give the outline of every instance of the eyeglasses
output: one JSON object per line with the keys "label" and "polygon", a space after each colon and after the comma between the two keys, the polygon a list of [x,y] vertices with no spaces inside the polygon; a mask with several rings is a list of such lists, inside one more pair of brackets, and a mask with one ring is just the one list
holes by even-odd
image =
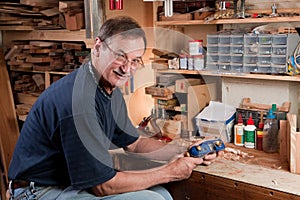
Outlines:
{"label": "eyeglasses", "polygon": [[144,67],[144,63],[142,59],[143,58],[135,58],[130,61],[125,53],[120,53],[116,52],[112,49],[109,46],[106,42],[103,42],[107,47],[113,54],[115,58],[115,61],[122,65],[125,65],[129,63],[131,67],[131,69],[140,69]]}

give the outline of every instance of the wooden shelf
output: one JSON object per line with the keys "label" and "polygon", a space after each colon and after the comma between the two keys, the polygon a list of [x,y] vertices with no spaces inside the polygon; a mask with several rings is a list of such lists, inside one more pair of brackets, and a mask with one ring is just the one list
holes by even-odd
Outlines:
{"label": "wooden shelf", "polygon": [[[63,29],[64,30],[29,30],[25,32],[23,31],[14,31],[17,29],[11,30],[6,30],[8,29],[4,30],[3,38],[9,37],[10,41],[17,40],[42,40],[63,41],[81,41],[85,42],[87,48],[93,48],[94,40],[92,39],[86,39],[86,32],[84,29],[77,31],[71,31]],[[10,33],[13,31],[13,34]]]}
{"label": "wooden shelf", "polygon": [[156,21],[155,24],[156,26],[185,25],[202,25],[221,24],[240,24],[259,23],[270,23],[289,22],[299,22],[300,20],[300,16],[297,16],[293,17],[269,17],[257,18],[237,19],[226,19],[212,20],[214,21],[207,22],[204,20],[196,20],[176,21]]}
{"label": "wooden shelf", "polygon": [[60,75],[66,75],[70,73],[71,72],[56,71],[41,71],[37,70],[21,69],[10,69],[10,71],[17,72],[22,72],[37,73],[46,73]]}
{"label": "wooden shelf", "polygon": [[295,76],[276,75],[258,74],[252,74],[242,73],[238,74],[230,73],[220,73],[208,71],[184,70],[157,70],[158,73],[171,73],[178,74],[195,75],[210,76],[221,77],[240,78],[251,79],[266,80],[285,81],[296,82],[300,82],[300,77],[299,75]]}

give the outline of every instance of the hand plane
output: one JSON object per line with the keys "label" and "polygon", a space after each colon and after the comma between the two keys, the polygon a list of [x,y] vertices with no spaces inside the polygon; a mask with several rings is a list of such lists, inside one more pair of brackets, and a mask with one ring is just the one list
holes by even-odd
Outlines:
{"label": "hand plane", "polygon": [[225,145],[223,141],[220,139],[216,139],[212,140],[209,140],[205,141],[200,144],[196,146],[192,146],[188,151],[187,153],[186,151],[186,156],[189,157],[195,157],[202,158],[206,155],[210,153],[221,151],[225,149]]}

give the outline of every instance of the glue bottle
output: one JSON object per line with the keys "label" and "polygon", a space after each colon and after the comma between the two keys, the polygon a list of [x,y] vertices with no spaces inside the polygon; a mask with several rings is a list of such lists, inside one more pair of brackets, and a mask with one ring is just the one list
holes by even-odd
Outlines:
{"label": "glue bottle", "polygon": [[242,115],[240,112],[238,115],[238,122],[234,127],[234,144],[238,146],[244,146],[244,131],[245,125],[243,123]]}
{"label": "glue bottle", "polygon": [[258,128],[256,130],[256,135],[255,148],[258,150],[263,150],[263,129],[264,125],[263,120],[263,113],[261,110],[260,116],[260,120],[258,126]]}
{"label": "glue bottle", "polygon": [[269,109],[264,125],[263,134],[263,151],[270,153],[277,152],[279,148],[278,133],[278,123],[276,119],[275,118],[275,114],[274,114],[272,109]]}
{"label": "glue bottle", "polygon": [[249,120],[248,118],[247,124],[244,129],[244,135],[245,139],[244,146],[247,148],[254,148],[255,146],[255,137],[256,125],[255,127],[254,122],[252,118],[252,115],[250,115]]}

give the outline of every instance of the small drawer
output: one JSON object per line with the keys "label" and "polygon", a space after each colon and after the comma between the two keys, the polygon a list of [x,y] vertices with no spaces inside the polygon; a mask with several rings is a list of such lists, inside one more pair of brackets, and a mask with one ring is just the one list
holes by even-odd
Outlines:
{"label": "small drawer", "polygon": [[272,72],[271,67],[271,65],[269,64],[259,64],[257,65],[258,71],[258,72],[265,73],[271,73]]}
{"label": "small drawer", "polygon": [[244,55],[243,60],[244,60],[244,64],[256,64],[257,62],[257,56],[255,55]]}
{"label": "small drawer", "polygon": [[207,53],[218,53],[218,45],[208,45],[207,48]]}
{"label": "small drawer", "polygon": [[231,58],[230,54],[221,54],[217,55],[219,56],[219,62],[224,63],[229,63],[231,59]]}
{"label": "small drawer", "polygon": [[254,72],[258,72],[258,69],[256,64],[244,64],[243,68],[243,72],[249,72],[247,73]]}
{"label": "small drawer", "polygon": [[230,45],[230,53],[233,54],[243,54],[243,45]]}
{"label": "small drawer", "polygon": [[244,37],[244,45],[249,45],[256,44],[258,41],[257,35],[255,34],[245,34]]}
{"label": "small drawer", "polygon": [[222,54],[229,54],[230,50],[230,45],[219,45],[219,53]]}
{"label": "small drawer", "polygon": [[239,63],[231,63],[231,72],[234,72],[239,73],[243,72],[243,64]]}
{"label": "small drawer", "polygon": [[287,68],[285,64],[281,65],[271,64],[271,67],[272,73],[286,73],[287,72]]}
{"label": "small drawer", "polygon": [[218,63],[219,71],[220,72],[230,72],[231,68],[231,67],[230,63],[226,63],[220,62]]}
{"label": "small drawer", "polygon": [[287,43],[287,35],[285,34],[275,34],[277,35],[273,35],[272,38],[272,44],[275,45],[286,45]]}
{"label": "small drawer", "polygon": [[275,55],[286,55],[287,51],[287,45],[273,45],[272,48],[272,54]]}
{"label": "small drawer", "polygon": [[206,65],[205,69],[211,71],[218,71],[218,62],[207,62]]}
{"label": "small drawer", "polygon": [[270,65],[271,63],[271,56],[269,55],[258,55],[257,57],[257,61],[259,65]]}
{"label": "small drawer", "polygon": [[258,35],[258,41],[260,45],[271,45],[272,43],[272,35],[271,34],[268,34],[264,35]]}
{"label": "small drawer", "polygon": [[223,45],[221,44],[229,45],[230,43],[230,35],[219,35],[219,44],[220,44]]}
{"label": "small drawer", "polygon": [[243,54],[231,54],[231,62],[234,63],[243,63]]}
{"label": "small drawer", "polygon": [[258,53],[261,54],[266,55],[270,55],[272,52],[272,46],[270,45],[259,45],[258,48]]}
{"label": "small drawer", "polygon": [[218,44],[219,42],[219,36],[217,35],[207,35],[207,46],[211,44]]}
{"label": "small drawer", "polygon": [[230,44],[235,45],[243,45],[244,41],[244,36],[242,35],[231,35],[230,38]]}
{"label": "small drawer", "polygon": [[219,58],[218,54],[207,54],[206,56],[207,62],[218,62]]}
{"label": "small drawer", "polygon": [[245,45],[244,48],[244,54],[247,54],[245,55],[250,54],[257,54],[258,52],[258,44],[254,44],[250,45]]}
{"label": "small drawer", "polygon": [[285,55],[272,55],[271,59],[271,63],[276,64],[284,64],[288,61],[287,60]]}

